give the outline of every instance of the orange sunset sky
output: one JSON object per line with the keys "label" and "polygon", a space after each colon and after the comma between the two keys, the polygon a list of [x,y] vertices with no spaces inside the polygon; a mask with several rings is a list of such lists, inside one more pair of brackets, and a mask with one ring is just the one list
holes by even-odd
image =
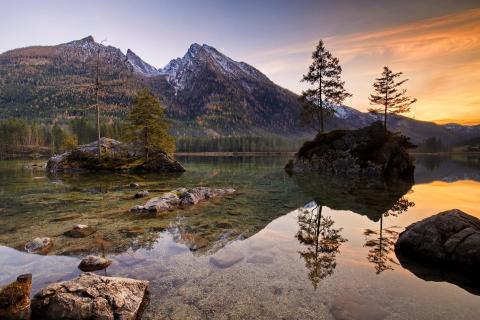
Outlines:
{"label": "orange sunset sky", "polygon": [[[344,71],[343,77],[346,82],[346,88],[354,95],[344,103],[365,112],[369,107],[368,96],[371,91],[374,78],[378,76],[382,70],[382,66],[387,65],[395,71],[402,71],[409,80],[406,84],[409,94],[419,99],[408,116],[413,118],[441,123],[455,122],[465,124],[480,124],[480,9],[472,9],[457,13],[415,21],[388,28],[323,38],[327,48],[339,57]],[[275,81],[298,92],[303,89],[303,85],[294,81],[285,81],[285,74],[291,74],[295,81],[302,75],[297,72],[288,72],[300,63],[305,71],[311,61],[309,55],[316,43],[316,38],[311,41],[261,53],[252,56],[252,60],[258,60],[257,66],[265,72]]]}

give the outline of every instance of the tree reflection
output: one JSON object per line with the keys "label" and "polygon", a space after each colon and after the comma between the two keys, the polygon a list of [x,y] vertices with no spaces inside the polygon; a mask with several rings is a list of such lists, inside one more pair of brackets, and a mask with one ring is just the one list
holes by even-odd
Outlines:
{"label": "tree reflection", "polygon": [[370,248],[367,256],[367,260],[374,265],[377,275],[386,270],[393,270],[393,265],[399,265],[399,263],[392,258],[390,254],[393,250],[394,246],[399,234],[396,230],[398,227],[383,228],[383,217],[395,217],[407,211],[410,207],[414,206],[414,202],[409,201],[406,197],[402,197],[393,204],[391,209],[383,213],[380,218],[380,227],[378,232],[371,229],[367,229],[363,232],[366,238],[365,246]]}
{"label": "tree reflection", "polygon": [[300,243],[306,246],[305,250],[299,251],[300,256],[305,260],[305,264],[309,272],[309,277],[315,290],[320,281],[326,277],[332,275],[336,266],[336,256],[342,243],[348,241],[340,235],[342,228],[333,228],[335,223],[331,217],[323,217],[322,214],[323,205],[317,205],[313,208],[305,208],[298,214],[298,222],[300,229],[297,233],[296,236]]}

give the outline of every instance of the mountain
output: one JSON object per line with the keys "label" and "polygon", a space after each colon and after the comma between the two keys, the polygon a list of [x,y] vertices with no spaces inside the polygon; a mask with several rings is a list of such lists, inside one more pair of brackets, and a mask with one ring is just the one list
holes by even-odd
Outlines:
{"label": "mountain", "polygon": [[[173,121],[172,131],[177,135],[209,136],[274,134],[291,137],[310,137],[314,132],[299,127],[298,122],[300,108],[297,95],[275,84],[257,69],[243,62],[236,62],[209,45],[192,44],[184,56],[170,61],[165,67],[158,69],[144,61],[129,48],[125,55],[120,49],[98,43],[90,36],[79,40],[53,46],[35,46],[10,50],[0,55],[0,117],[20,116],[35,119],[51,119],[57,117],[75,117],[90,113],[94,102],[94,85],[98,59],[101,88],[102,115],[108,117],[124,117],[132,103],[132,97],[138,89],[146,86],[162,99],[166,107],[167,116]],[[441,125],[400,116],[391,116],[389,122],[389,128],[404,133],[418,143],[429,137],[437,137],[450,144],[480,136],[480,126],[462,126],[457,124]],[[377,120],[377,116],[345,106],[336,106],[336,113],[327,123],[327,128],[359,128]]]}
{"label": "mountain", "polygon": [[189,121],[193,119],[199,125],[210,129],[218,134],[235,134],[239,132],[254,134],[269,132],[286,135],[306,131],[298,128],[297,122],[299,111],[297,96],[293,93],[276,85],[257,69],[243,62],[237,62],[220,53],[214,48],[207,45],[192,44],[184,56],[171,61],[162,70],[173,90],[173,95],[164,94],[171,102],[171,113],[173,118],[183,121]]}
{"label": "mountain", "polygon": [[[439,125],[431,122],[421,121],[404,116],[398,115],[390,115],[388,118],[388,129],[395,132],[400,132],[410,137],[414,143],[420,143],[430,137],[435,137],[441,139],[444,144],[452,145],[460,141],[480,136],[480,125],[472,126],[464,126],[457,124],[453,124]],[[346,106],[334,106],[335,112],[332,118],[327,121],[327,129],[345,128],[352,129],[360,128],[379,120],[383,122],[383,116],[370,113],[361,112],[353,108]]]}

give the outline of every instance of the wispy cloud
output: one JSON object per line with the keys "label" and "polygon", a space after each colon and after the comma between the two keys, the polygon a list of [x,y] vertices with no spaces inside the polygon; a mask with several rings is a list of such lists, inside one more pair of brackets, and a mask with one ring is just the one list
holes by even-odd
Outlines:
{"label": "wispy cloud", "polygon": [[[478,99],[480,88],[480,8],[454,14],[422,20],[384,29],[324,38],[327,47],[339,57],[344,69],[344,76],[348,88],[355,96],[347,102],[353,106],[366,110],[368,106],[367,98],[374,78],[384,65],[389,65],[396,71],[403,71],[410,80],[407,85],[410,92],[419,99],[412,115],[420,119],[431,120],[450,119],[465,123],[480,123],[480,106]],[[310,61],[310,54],[318,39],[307,41],[253,54],[248,59],[253,62],[276,81],[299,92],[303,87],[298,82]]]}

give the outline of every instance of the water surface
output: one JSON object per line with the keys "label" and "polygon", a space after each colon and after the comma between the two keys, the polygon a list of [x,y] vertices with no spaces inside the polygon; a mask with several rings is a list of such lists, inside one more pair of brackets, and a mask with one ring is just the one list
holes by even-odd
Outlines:
{"label": "water surface", "polygon": [[[290,177],[282,171],[287,158],[277,157],[180,157],[188,171],[179,175],[152,175],[104,174],[46,176],[43,170],[26,161],[0,161],[0,284],[8,283],[21,273],[32,272],[34,291],[52,282],[73,278],[80,273],[77,266],[81,258],[90,253],[103,254],[114,260],[112,266],[100,273],[150,280],[151,301],[143,319],[476,319],[480,311],[479,288],[465,275],[436,272],[398,260],[392,248],[399,232],[411,223],[445,210],[457,208],[480,218],[480,164],[478,158],[417,156],[415,184],[390,185],[328,178],[314,175]],[[130,213],[128,208],[146,201],[132,198],[136,190],[129,187],[130,182],[137,182],[153,196],[178,187],[208,186],[236,188],[237,194],[183,210],[176,210],[154,218]],[[26,241],[38,236],[52,237],[55,244],[52,252],[45,256],[24,253],[21,249]],[[96,227],[96,233],[84,239],[70,239],[62,233],[79,223]]]}

